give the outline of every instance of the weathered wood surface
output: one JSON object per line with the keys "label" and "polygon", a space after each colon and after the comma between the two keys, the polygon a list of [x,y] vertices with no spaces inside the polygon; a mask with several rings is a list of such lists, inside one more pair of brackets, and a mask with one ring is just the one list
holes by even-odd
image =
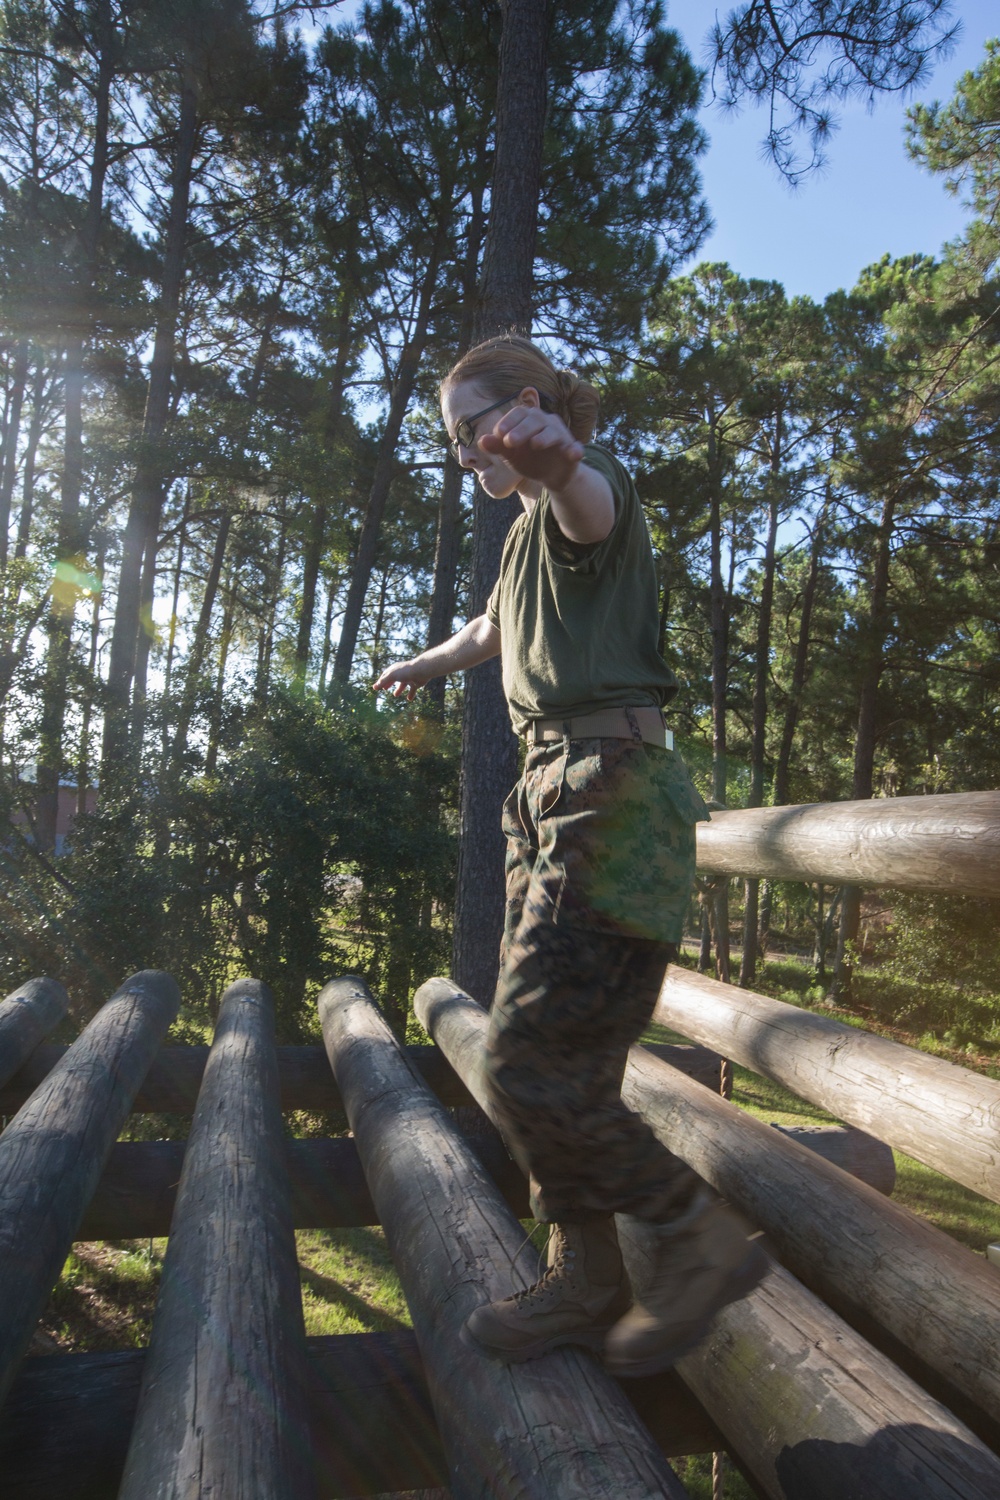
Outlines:
{"label": "weathered wood surface", "polygon": [[709,874],[930,890],[990,897],[1000,897],[1000,791],[976,792],[712,812],[711,821],[697,827],[697,866],[700,873]]}
{"label": "weathered wood surface", "polygon": [[854,1127],[833,1126],[792,1127],[772,1122],[771,1127],[787,1138],[808,1149],[851,1176],[873,1188],[884,1196],[891,1196],[896,1183],[896,1167],[892,1150],[885,1143]]}
{"label": "weathered wood surface", "polygon": [[315,1492],[306,1418],[305,1340],[296,1250],[291,1221],[270,992],[260,981],[242,980],[230,986],[224,995],[185,1156],[120,1500],[180,1500],[202,1495],[217,1500],[247,1500],[258,1495],[274,1500],[306,1500]]}
{"label": "weathered wood surface", "polygon": [[128,1115],[134,1094],[178,1008],[179,992],[169,975],[147,970],[128,979],[106,1003],[0,1136],[0,1398],[2,1402],[71,1246],[112,1147]]}
{"label": "weathered wood surface", "polygon": [[[185,1141],[130,1142],[116,1145],[79,1229],[78,1239],[113,1240],[168,1235],[185,1153]],[[292,1221],[295,1229],[336,1229],[374,1225],[379,1223],[362,1170],[355,1142],[350,1138],[286,1140]],[[518,1218],[529,1213],[526,1183],[496,1133],[469,1135],[468,1142]]]}
{"label": "weathered wood surface", "polygon": [[[966,1427],[782,1268],[777,1266],[759,1289],[721,1314],[707,1341],[678,1365],[683,1376],[762,1488],[777,1500],[810,1500],[858,1495],[888,1500],[934,1496],[956,1500],[992,1494],[1000,1482],[1000,1461]],[[826,1236],[839,1235],[838,1252],[864,1266],[864,1229],[881,1230],[884,1216],[910,1215],[757,1121],[748,1152],[739,1147],[746,1136],[731,1125],[736,1107],[677,1076],[636,1048],[626,1073],[625,1098],[634,1108],[641,1098],[644,1114],[667,1145],[736,1200],[763,1210],[750,1216],[770,1231],[800,1219],[801,1239],[822,1246]],[[415,996],[415,1013],[485,1108],[481,1061],[488,1021],[484,1011],[447,980],[437,979],[422,986]],[[634,1221],[618,1220],[628,1248],[630,1273],[640,1286],[643,1278],[643,1238]],[[934,1274],[951,1265],[949,1249],[929,1273],[925,1268],[908,1311],[915,1322],[922,1312],[913,1302],[933,1290]],[[866,1205],[869,1218],[859,1231],[841,1222]],[[867,1266],[869,1282],[886,1271],[874,1258]],[[959,1359],[968,1353],[952,1330]],[[664,1095],[663,1108],[648,1106]]]}
{"label": "weathered wood surface", "polygon": [[993,1439],[1000,1414],[1000,1279],[988,1263],[910,1211],[809,1153],[791,1138],[705,1091],[633,1048],[622,1094],[629,1106],[642,1114],[663,1142],[766,1231],[769,1244],[785,1265],[849,1321],[884,1327],[905,1350],[988,1415]]}
{"label": "weathered wood surface", "polygon": [[789,1088],[795,1093],[983,1195],[1000,1202],[1000,1082],[881,1037],[670,964],[653,1018]]}
{"label": "weathered wood surface", "polygon": [[70,1000],[63,986],[52,978],[32,978],[0,1002],[0,1087],[5,1084],[66,1014]]}
{"label": "weathered wood surface", "polygon": [[[208,1046],[164,1047],[153,1062],[133,1105],[135,1112],[193,1114],[209,1050]],[[320,1111],[341,1109],[341,1100],[322,1046],[277,1047],[281,1109]],[[410,1046],[403,1049],[420,1076],[447,1106],[472,1106],[474,1102],[438,1049],[428,1046]],[[0,1092],[0,1115],[15,1113],[66,1052],[65,1046],[41,1045]],[[664,1044],[652,1050],[708,1086],[718,1089],[721,1057],[701,1046]]]}
{"label": "weathered wood surface", "polygon": [[[411,1329],[390,1332],[307,1338],[311,1446],[316,1462],[318,1500],[409,1490],[447,1484],[447,1472],[416,1341]],[[146,1356],[144,1349],[106,1353],[53,1355],[25,1360],[0,1415],[0,1471],[4,1500],[115,1500],[122,1475]],[[670,1373],[628,1383],[628,1392],[667,1456],[714,1451],[722,1445],[722,1437],[677,1374]]]}
{"label": "weathered wood surface", "polygon": [[348,977],[325,986],[319,1001],[324,1038],[372,1193],[408,1301],[447,1458],[453,1500],[590,1500],[683,1495],[684,1491],[620,1390],[586,1353],[563,1350],[521,1366],[500,1363],[460,1341],[460,1330],[473,1307],[536,1279],[536,1255],[525,1251],[523,1231],[435,1098],[414,1073],[359,978]]}

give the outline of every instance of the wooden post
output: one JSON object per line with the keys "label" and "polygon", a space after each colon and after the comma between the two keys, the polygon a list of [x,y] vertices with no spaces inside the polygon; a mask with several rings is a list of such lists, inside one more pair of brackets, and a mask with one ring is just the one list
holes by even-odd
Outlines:
{"label": "wooden post", "polygon": [[443,1110],[410,1067],[361,979],[349,977],[327,984],[318,1001],[324,1038],[369,1184],[408,1301],[447,1458],[453,1500],[550,1500],[682,1496],[684,1491],[618,1388],[585,1352],[563,1349],[527,1364],[507,1365],[460,1341],[460,1331],[473,1307],[536,1279],[536,1255],[524,1253],[524,1234]]}
{"label": "wooden post", "polygon": [[[307,1338],[311,1442],[317,1469],[318,1500],[421,1489],[447,1484],[447,1471],[416,1341],[411,1329],[389,1332]],[[0,1462],[5,1500],[114,1500],[121,1481],[147,1350],[122,1351],[31,1357],[24,1362],[0,1415]],[[677,1374],[671,1372],[628,1382],[628,1392],[667,1457],[712,1451],[721,1441],[720,1435]]]}
{"label": "wooden post", "polygon": [[697,824],[697,866],[700,875],[825,882],[836,885],[882,885],[897,889],[919,889],[993,897],[1000,896],[1000,791],[877,799],[836,803],[713,811],[710,822]]}
{"label": "wooden post", "polygon": [[1000,1083],[928,1054],[758,994],[722,984],[675,965],[668,967],[654,1019],[770,1078],[804,1098],[983,1195],[1000,1202],[1000,1155],[996,1148],[1000,1103]]}
{"label": "wooden post", "polygon": [[199,1494],[217,1500],[244,1500],[257,1495],[273,1500],[306,1500],[315,1492],[305,1412],[305,1348],[299,1277],[289,1200],[270,993],[260,981],[242,979],[229,987],[224,996],[185,1155],[145,1372],[120,1497],[124,1500],[174,1500]]}
{"label": "wooden post", "polygon": [[49,978],[37,978],[28,981],[0,1003],[0,1086],[5,1084],[68,1011],[69,997],[61,984]]}
{"label": "wooden post", "polygon": [[[709,1338],[677,1367],[763,1490],[777,1500],[809,1500],[858,1494],[883,1500],[988,1497],[1000,1482],[1000,1462],[967,1428],[779,1266],[754,1293],[720,1313]],[[758,1122],[743,1120],[742,1125],[758,1124],[753,1149],[742,1154],[743,1173],[728,1172],[725,1182],[759,1182],[759,1205],[772,1205],[767,1231],[801,1218],[802,1237],[820,1241],[841,1223],[839,1252],[880,1222],[874,1212],[855,1230],[851,1219],[859,1203],[882,1212],[906,1213]],[[700,1148],[705,1129],[738,1113],[735,1107],[680,1077],[664,1081],[665,1065],[633,1048],[623,1095],[633,1108],[641,1095],[645,1117],[669,1147],[712,1180],[706,1166],[725,1155],[715,1140]],[[420,987],[414,999],[415,1013],[485,1108],[488,1103],[482,1084],[481,1055],[489,1020],[484,1011],[447,980],[435,979]],[[643,1225],[620,1216],[619,1229],[634,1285],[641,1287],[649,1263]],[[649,1108],[650,1078],[677,1106],[666,1112]],[[817,1218],[818,1210],[840,1188],[836,1210]],[[959,1334],[952,1333],[957,1359],[968,1356]],[[919,1292],[926,1293],[940,1266],[920,1281]],[[912,1320],[919,1316],[919,1293],[907,1304]],[[910,1250],[911,1265],[919,1259],[919,1245]],[[821,1178],[820,1192],[812,1186],[812,1172]],[[771,1183],[771,1172],[780,1173],[780,1187]]]}
{"label": "wooden post", "polygon": [[0,1136],[0,1385],[1,1403],[63,1264],[112,1147],[128,1115],[134,1094],[179,1004],[179,992],[169,975],[147,970],[131,977],[116,991]]}

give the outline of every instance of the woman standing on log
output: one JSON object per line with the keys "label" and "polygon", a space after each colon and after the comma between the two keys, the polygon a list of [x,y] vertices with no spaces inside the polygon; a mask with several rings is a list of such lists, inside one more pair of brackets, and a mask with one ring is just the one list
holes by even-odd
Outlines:
{"label": "woman standing on log", "polygon": [[[666,1367],[703,1336],[716,1312],[759,1282],[767,1263],[743,1222],[666,1149],[619,1097],[628,1050],[650,1021],[667,962],[675,958],[694,874],[695,822],[708,816],[664,725],[662,707],[676,692],[676,681],[657,651],[658,612],[652,550],[635,485],[611,452],[590,443],[597,416],[598,394],[522,337],[491,339],[465,354],[442,383],[442,411],[453,455],[494,499],[517,493],[525,510],[507,536],[498,581],[485,611],[447,642],[382,672],[374,687],[411,696],[432,677],[475,666],[502,652],[503,680],[515,730],[528,741],[522,778],[503,807],[508,844],[506,922],[486,1060],[489,1089],[507,1142],[529,1177],[535,1218],[553,1225],[546,1273],[534,1287],[476,1310],[466,1326],[471,1339],[503,1358],[525,1360],[566,1342],[598,1347],[614,1374],[639,1375]],[[631,1214],[655,1227],[655,1268],[649,1285],[633,1304],[616,1237],[614,1213]]]}

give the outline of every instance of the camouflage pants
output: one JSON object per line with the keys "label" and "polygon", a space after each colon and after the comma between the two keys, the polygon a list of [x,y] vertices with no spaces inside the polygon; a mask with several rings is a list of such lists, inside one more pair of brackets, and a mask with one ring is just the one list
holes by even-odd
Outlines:
{"label": "camouflage pants", "polygon": [[704,809],[678,757],[628,740],[585,740],[531,748],[522,779],[504,807],[507,840],[507,918],[486,1057],[488,1089],[506,1139],[530,1180],[532,1213],[541,1221],[580,1222],[622,1211],[657,1223],[671,1217],[691,1192],[695,1177],[621,1101],[620,1090],[629,1047],[649,1024],[667,962],[674,956],[694,871],[694,822]]}

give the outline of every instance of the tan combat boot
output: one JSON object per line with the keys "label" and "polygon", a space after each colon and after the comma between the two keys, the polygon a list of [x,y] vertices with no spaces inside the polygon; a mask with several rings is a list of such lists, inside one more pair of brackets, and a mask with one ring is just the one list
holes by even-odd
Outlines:
{"label": "tan combat boot", "polygon": [[563,1344],[577,1344],[599,1348],[608,1330],[630,1305],[631,1295],[618,1244],[613,1217],[580,1225],[554,1225],[549,1243],[547,1270],[540,1281],[506,1299],[478,1307],[467,1321],[462,1336],[493,1354],[511,1362],[531,1359]]}
{"label": "tan combat boot", "polygon": [[746,1221],[705,1186],[701,1186],[683,1216],[667,1224],[648,1226],[653,1242],[653,1262],[648,1282],[641,1289],[632,1308],[608,1333],[605,1344],[605,1364],[610,1373],[620,1378],[651,1374],[669,1367],[704,1338],[716,1314],[725,1306],[750,1292],[767,1273],[769,1262],[764,1249],[751,1237],[755,1232]]}

